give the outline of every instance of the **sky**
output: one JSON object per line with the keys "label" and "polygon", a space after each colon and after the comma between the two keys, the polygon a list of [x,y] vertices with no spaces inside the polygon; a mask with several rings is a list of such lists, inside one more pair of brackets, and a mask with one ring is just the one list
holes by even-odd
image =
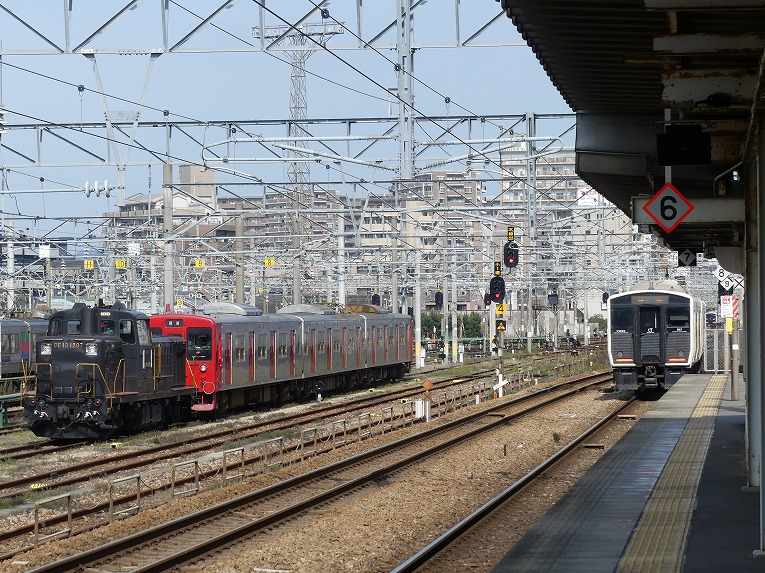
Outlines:
{"label": "sky", "polygon": [[[8,129],[18,125],[103,122],[104,110],[96,70],[112,117],[128,118],[140,110],[140,121],[155,121],[161,126],[167,110],[170,119],[206,122],[288,119],[291,67],[284,52],[260,52],[252,31],[262,17],[267,30],[295,23],[317,7],[319,0],[270,1],[262,11],[262,0],[219,2],[180,0],[169,2],[167,43],[163,38],[161,0],[134,1],[78,0],[68,16],[59,0],[17,0],[1,2],[0,19],[0,103]],[[414,10],[414,44],[415,108],[421,115],[566,114],[571,112],[508,18],[501,16],[476,40],[488,47],[449,47],[457,42],[457,27],[462,42],[501,12],[497,0],[427,0]],[[40,234],[58,226],[64,217],[92,217],[95,225],[99,215],[116,207],[116,197],[87,197],[80,189],[97,181],[117,182],[121,176],[116,166],[98,166],[93,156],[115,158],[103,137],[106,133],[80,128],[65,135],[81,150],[60,141],[61,132],[9,129],[0,138],[5,148],[0,150],[0,210],[29,218],[15,225]],[[308,58],[307,102],[309,118],[385,117],[396,111],[386,90],[395,86],[395,28],[380,37],[373,49],[346,49],[359,43],[355,0],[335,0],[323,3],[332,21],[347,28]],[[148,152],[124,147],[116,148],[119,159],[145,163],[124,168],[125,196],[148,192],[161,193],[162,170],[159,158]],[[204,154],[198,142],[222,141],[225,133],[211,126],[185,135],[174,132],[171,154],[178,161],[199,162]],[[368,42],[395,19],[396,0],[377,0],[362,3],[361,38]],[[181,45],[187,53],[162,53],[154,62],[148,82],[149,56],[133,52],[173,46],[220,7],[220,13]],[[162,127],[136,134],[141,147],[159,153],[167,150]],[[65,20],[70,16],[69,51],[85,46],[96,51],[93,59],[78,53],[46,54],[56,47],[66,49]],[[236,165],[249,176],[286,180],[286,174],[266,172],[274,167]],[[489,123],[480,136],[493,137],[507,127]],[[92,34],[125,7],[124,14],[91,39]],[[47,168],[36,167],[31,163],[41,149]],[[538,125],[539,133],[557,134],[558,126]],[[247,157],[258,153],[242,144],[235,152]],[[284,135],[272,127],[263,127],[259,135]],[[310,24],[323,21],[317,12],[306,19]],[[66,223],[54,232],[70,232]],[[226,180],[226,173],[216,175],[216,181]],[[144,107],[138,105],[145,87]]]}

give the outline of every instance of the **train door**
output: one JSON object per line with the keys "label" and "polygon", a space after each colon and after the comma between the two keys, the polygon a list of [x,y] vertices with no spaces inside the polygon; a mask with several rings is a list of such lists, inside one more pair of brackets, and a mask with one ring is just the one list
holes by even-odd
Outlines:
{"label": "train door", "polygon": [[332,372],[332,360],[334,348],[333,344],[332,335],[332,329],[327,327],[326,332],[326,364],[327,372]]}
{"label": "train door", "polygon": [[152,353],[148,331],[139,339],[136,320],[122,318],[117,321],[118,334],[123,343],[122,347],[125,367],[125,386],[120,390],[124,392],[147,391],[152,377],[153,368],[150,367]]}
{"label": "train door", "polygon": [[316,348],[317,344],[316,335],[316,329],[310,329],[310,333],[309,338],[310,342],[309,347],[310,358],[309,356],[310,370],[311,374],[316,372]]}
{"label": "train door", "polygon": [[247,348],[248,358],[248,379],[251,381],[255,381],[255,333],[251,330],[248,334]]}
{"label": "train door", "polygon": [[272,380],[276,378],[276,331],[270,331],[269,336],[269,375]]}
{"label": "train door", "polygon": [[663,361],[662,354],[661,334],[662,330],[660,307],[650,306],[641,306],[638,310],[639,344],[639,354],[643,363],[659,362]]}
{"label": "train door", "polygon": [[389,358],[389,349],[390,343],[388,333],[388,326],[386,325],[383,329],[383,360],[387,365]]}
{"label": "train door", "polygon": [[372,354],[371,360],[373,365],[377,363],[377,336],[376,327],[372,325],[371,332],[371,336],[370,338]]}
{"label": "train door", "polygon": [[232,350],[233,342],[233,333],[227,332],[224,338],[224,375],[223,384],[232,384],[233,368],[233,354]]}
{"label": "train door", "polygon": [[341,333],[341,366],[343,370],[347,369],[347,329],[343,326]]}
{"label": "train door", "polygon": [[289,367],[290,375],[293,376],[296,374],[296,355],[295,351],[296,345],[296,330],[290,330],[289,348],[288,352],[289,360]]}
{"label": "train door", "polygon": [[356,331],[356,367],[361,367],[362,365],[361,353],[362,343],[362,337],[361,328],[357,326]]}
{"label": "train door", "polygon": [[397,363],[400,359],[400,353],[401,343],[399,335],[400,335],[399,331],[399,327],[398,324],[395,328],[395,360]]}

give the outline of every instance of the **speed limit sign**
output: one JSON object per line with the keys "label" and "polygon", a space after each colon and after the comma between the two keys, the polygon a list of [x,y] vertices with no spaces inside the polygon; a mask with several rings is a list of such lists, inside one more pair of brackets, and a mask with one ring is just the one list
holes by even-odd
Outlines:
{"label": "speed limit sign", "polygon": [[643,209],[665,232],[670,233],[693,211],[694,207],[671,183],[667,183],[654,196],[650,201],[643,206]]}

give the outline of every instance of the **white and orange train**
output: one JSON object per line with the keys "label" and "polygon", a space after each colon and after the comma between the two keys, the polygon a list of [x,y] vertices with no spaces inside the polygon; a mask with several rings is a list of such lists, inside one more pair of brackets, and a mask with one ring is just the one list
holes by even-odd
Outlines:
{"label": "white and orange train", "polygon": [[687,292],[681,285],[672,281],[663,281],[650,285],[641,285],[629,291],[610,296],[608,300],[608,353],[614,376],[616,388],[620,390],[668,389],[685,373],[696,373],[702,369],[706,340],[705,302]]}

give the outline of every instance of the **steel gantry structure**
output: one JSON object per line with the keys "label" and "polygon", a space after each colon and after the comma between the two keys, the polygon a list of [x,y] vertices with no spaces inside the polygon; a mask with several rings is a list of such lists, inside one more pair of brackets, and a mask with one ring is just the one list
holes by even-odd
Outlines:
{"label": "steel gantry structure", "polygon": [[[571,156],[575,117],[570,114],[474,114],[436,91],[447,113],[425,113],[416,106],[414,53],[422,49],[521,46],[491,37],[491,30],[503,24],[504,15],[495,4],[484,21],[466,18],[458,0],[436,35],[419,41],[414,23],[429,18],[426,2],[397,0],[386,5],[385,20],[359,0],[291,4],[284,14],[261,3],[226,2],[210,9],[205,3],[133,2],[84,13],[74,2],[65,3],[59,26],[42,25],[39,10],[31,10],[22,2],[0,2],[0,29],[22,28],[29,33],[24,43],[0,38],[0,70],[13,70],[15,78],[43,74],[27,63],[43,56],[82,58],[93,75],[93,89],[83,80],[63,83],[67,96],[79,104],[80,118],[68,120],[6,106],[0,136],[1,194],[22,197],[32,192],[8,182],[20,173],[86,170],[115,199],[117,205],[103,217],[42,217],[35,211],[4,215],[6,310],[29,304],[34,293],[47,302],[119,297],[154,311],[167,305],[195,306],[201,300],[238,299],[273,309],[297,297],[315,300],[381,294],[385,304],[395,309],[428,308],[427,297],[442,288],[447,310],[482,308],[482,296],[508,226],[514,226],[521,238],[522,265],[513,277],[513,292],[534,296],[534,286],[554,279],[586,300],[612,282],[612,250],[620,243],[633,244],[634,228],[618,223],[608,229],[616,243],[607,242],[606,221],[615,218],[608,205],[586,205],[588,191],[574,173]],[[285,56],[293,77],[306,74],[307,54],[322,51],[335,58],[359,49],[384,58],[395,76],[396,88],[386,88],[362,70],[355,70],[395,106],[389,116],[307,117],[307,100],[287,119],[220,116],[195,118],[147,103],[159,64],[176,57],[255,55]],[[116,60],[123,66],[126,57],[144,78],[135,101],[110,93]],[[65,190],[90,196],[95,185],[82,183]],[[587,259],[590,272],[584,280],[575,271]],[[332,34],[314,35],[316,21]],[[43,229],[42,220],[55,219],[57,227]],[[152,187],[161,168],[161,191]],[[156,35],[133,33],[138,25]],[[190,167],[196,170],[190,179],[180,173]],[[583,217],[591,211],[602,215],[592,221]],[[293,287],[284,287],[291,274]]]}

